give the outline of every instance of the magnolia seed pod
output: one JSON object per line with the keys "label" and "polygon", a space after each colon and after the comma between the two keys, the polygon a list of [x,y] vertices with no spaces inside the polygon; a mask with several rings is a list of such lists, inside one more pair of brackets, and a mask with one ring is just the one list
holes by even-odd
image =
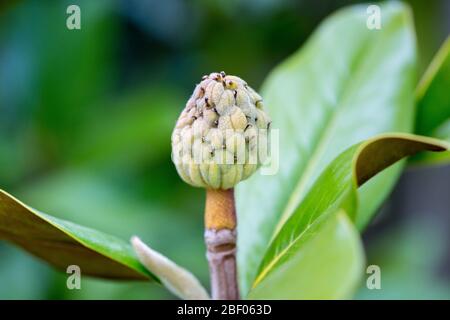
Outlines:
{"label": "magnolia seed pod", "polygon": [[181,178],[190,185],[212,189],[231,189],[239,182],[251,176],[257,169],[260,164],[257,154],[258,147],[266,150],[269,146],[258,146],[259,131],[263,130],[266,135],[270,129],[271,120],[264,110],[261,96],[248,86],[246,82],[238,77],[229,75],[222,72],[208,75],[203,77],[201,82],[196,86],[192,95],[188,101],[178,120],[172,135],[172,157]]}

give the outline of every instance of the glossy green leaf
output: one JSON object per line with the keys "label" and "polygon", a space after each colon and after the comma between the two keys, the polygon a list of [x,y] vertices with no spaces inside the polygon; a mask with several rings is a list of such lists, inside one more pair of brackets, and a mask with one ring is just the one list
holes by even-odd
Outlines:
{"label": "glossy green leaf", "polygon": [[139,261],[129,243],[113,236],[47,215],[29,207],[4,191],[0,189],[0,240],[9,241],[58,268],[65,271],[69,265],[79,265],[82,274],[105,278],[139,280],[157,280]]}
{"label": "glossy green leaf", "polygon": [[[450,37],[448,37],[433,59],[421,80],[416,90],[417,109],[416,124],[416,133],[430,136],[446,140],[450,142]],[[450,162],[450,152],[435,154],[421,154],[411,160],[413,164],[441,164]]]}
{"label": "glossy green leaf", "polygon": [[[304,251],[308,252],[310,233],[317,233],[317,224],[321,224],[331,214],[343,209],[354,222],[358,219],[357,203],[359,202],[357,188],[365,183],[379,172],[406,156],[411,155],[423,150],[442,151],[448,149],[449,145],[439,140],[407,134],[397,134],[386,134],[370,139],[365,142],[354,145],[338,156],[321,174],[302,202],[276,235],[269,247],[260,266],[257,276],[251,288],[255,289],[274,278],[281,279],[286,283],[297,281],[292,276],[293,270],[286,272],[284,268],[296,268],[300,270],[304,265],[308,266],[313,265],[318,266],[322,256],[333,256],[334,247],[330,246],[330,253],[325,250],[316,251],[317,255],[311,255],[308,259],[304,258],[296,262],[291,262],[298,256],[302,256]],[[311,297],[322,298],[345,298],[349,292],[343,288],[355,288],[357,275],[351,276],[342,274],[342,264],[330,264],[317,271],[324,274],[326,269],[330,274],[343,275],[339,282],[326,282],[320,289],[321,295]],[[354,256],[355,251],[350,249],[355,247],[353,235],[342,236],[343,246],[347,246],[351,256],[349,261],[360,260]],[[307,283],[297,282],[298,287],[292,288],[292,293],[298,292],[298,298],[303,297],[308,288]],[[281,297],[284,293],[271,288],[266,288],[268,292]],[[334,292],[339,292],[343,295],[336,296]],[[312,279],[319,278],[309,274]],[[339,243],[335,244],[344,251]],[[324,234],[323,237],[332,237]],[[348,266],[352,270],[356,269]]]}
{"label": "glossy green leaf", "polygon": [[434,131],[434,136],[442,140],[444,140],[450,143],[450,119],[449,119],[446,121],[436,129]]}
{"label": "glossy green leaf", "polygon": [[301,238],[295,243],[296,249],[292,249],[292,253],[284,263],[277,266],[278,272],[274,272],[261,281],[249,294],[249,299],[331,299],[350,298],[361,278],[364,264],[364,252],[358,231],[343,210],[328,216],[323,217],[311,225]]}
{"label": "glossy green leaf", "polygon": [[[450,150],[445,152],[435,153],[422,153],[418,154],[411,159],[410,163],[415,166],[416,165],[446,165],[450,163]],[[430,136],[446,141],[450,143],[450,118],[448,120],[435,129],[430,135]]]}
{"label": "glossy green leaf", "polygon": [[[242,292],[246,293],[276,227],[280,227],[298,206],[318,176],[335,157],[352,145],[380,133],[392,131],[408,132],[412,131],[416,57],[415,38],[409,7],[397,2],[381,4],[382,26],[381,30],[370,30],[366,27],[367,5],[359,5],[341,10],[327,19],[312,36],[303,48],[274,70],[263,85],[262,95],[267,109],[273,120],[273,129],[279,129],[279,146],[280,164],[278,173],[269,177],[256,174],[250,179],[238,185],[236,195],[239,220],[238,259]],[[402,167],[396,165],[381,174],[364,186],[361,192],[357,227],[363,228],[394,185]]]}
{"label": "glossy green leaf", "polygon": [[438,127],[450,118],[450,38],[449,36],[432,61],[421,80],[416,91],[417,108],[416,129],[417,134],[429,135]]}

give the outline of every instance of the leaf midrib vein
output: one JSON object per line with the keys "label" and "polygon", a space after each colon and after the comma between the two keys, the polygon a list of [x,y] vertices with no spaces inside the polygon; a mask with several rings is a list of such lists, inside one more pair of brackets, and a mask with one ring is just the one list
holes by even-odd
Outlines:
{"label": "leaf midrib vein", "polygon": [[[332,132],[331,128],[333,128],[337,117],[341,109],[342,101],[347,95],[351,83],[349,80],[341,89],[336,107],[326,121],[326,128],[319,137],[318,142],[314,149],[311,159],[306,166],[287,203],[281,215],[279,222],[275,228],[270,242],[273,241],[285,222],[286,222],[291,215],[290,213],[294,211],[294,207],[298,204],[305,189],[309,179],[317,165],[317,161],[312,161],[320,158],[324,151],[328,137]],[[308,226],[291,242],[268,263],[258,274],[253,283],[252,287],[255,287],[269,272],[298,239],[300,239],[312,224],[308,224]],[[364,52],[368,51],[372,44],[374,43],[369,41],[369,36],[364,41],[355,57],[351,70],[347,78],[353,78],[361,72],[362,68],[358,68],[363,61],[362,57]]]}
{"label": "leaf midrib vein", "polygon": [[[333,133],[333,129],[335,125],[336,119],[342,108],[342,102],[347,95],[348,90],[352,83],[352,82],[348,80],[342,88],[335,108],[332,111],[330,115],[325,122],[325,128],[319,136],[315,145],[312,155],[298,181],[281,215],[279,222],[276,227],[272,239],[273,239],[281,228],[285,221],[286,222],[305,193],[306,186],[316,167],[317,167],[318,161],[326,149],[327,142],[329,141],[328,137]],[[359,51],[355,56],[354,62],[347,78],[352,79],[361,72],[362,68],[358,68],[363,60],[361,58],[368,47],[367,43],[372,43],[366,38]]]}

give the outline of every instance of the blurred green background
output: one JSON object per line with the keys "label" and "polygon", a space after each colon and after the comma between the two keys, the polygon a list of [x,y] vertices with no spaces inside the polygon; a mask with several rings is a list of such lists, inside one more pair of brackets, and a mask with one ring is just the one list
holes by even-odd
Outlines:
{"label": "blurred green background", "polygon": [[[177,117],[194,87],[203,74],[221,70],[240,76],[257,89],[271,68],[298,49],[324,17],[343,6],[358,1],[219,0],[165,0],[30,1],[3,1],[0,5],[0,186],[39,210],[128,239],[134,234],[181,265],[193,271],[207,287],[208,272],[203,241],[203,190],[191,188],[180,180],[170,160],[170,133]],[[450,190],[450,166],[431,169],[415,169],[404,176],[394,194],[364,237],[369,264],[379,264],[382,271],[382,290],[371,291],[361,288],[356,298],[450,298],[449,212],[450,200],[432,193],[421,198],[419,204],[409,203],[419,191],[411,186]],[[55,271],[39,260],[6,243],[0,243],[0,299],[155,299],[174,298],[159,285],[135,282],[115,282],[82,277],[82,290],[67,290],[66,274]],[[421,73],[450,31],[450,1],[411,1],[418,35]],[[68,30],[66,9],[72,3],[81,7],[81,30]],[[426,186],[423,170],[433,170],[435,178]]]}

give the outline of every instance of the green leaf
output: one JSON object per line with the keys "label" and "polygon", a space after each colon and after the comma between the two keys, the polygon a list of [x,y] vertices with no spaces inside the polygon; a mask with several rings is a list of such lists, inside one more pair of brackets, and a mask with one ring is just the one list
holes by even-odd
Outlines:
{"label": "green leaf", "polygon": [[438,127],[450,118],[450,96],[449,92],[450,84],[450,37],[448,37],[433,59],[421,80],[416,90],[417,109],[416,126],[416,134],[429,135]]}
{"label": "green leaf", "polygon": [[[450,37],[448,37],[431,62],[420,82],[416,90],[417,111],[416,122],[416,133],[430,136],[446,140],[450,142],[450,73]],[[441,164],[450,162],[450,152],[435,154],[420,154],[412,159],[412,164]]]}
{"label": "green leaf", "polygon": [[[380,133],[393,131],[411,132],[413,123],[413,100],[414,94],[416,57],[415,38],[410,10],[404,5],[396,1],[380,5],[383,18],[381,30],[370,30],[366,27],[367,5],[359,5],[342,10],[325,20],[301,50],[289,58],[274,70],[263,85],[262,95],[269,113],[273,120],[273,129],[279,129],[280,168],[276,175],[268,176],[255,175],[247,181],[238,185],[236,195],[239,220],[238,260],[242,293],[247,291],[276,226],[280,226],[296,209],[318,176],[335,157],[352,145]],[[402,168],[396,165],[381,174],[364,186],[360,198],[361,205],[357,226],[363,228],[392,188]]]}
{"label": "green leaf", "polygon": [[[410,162],[414,165],[445,165],[450,163],[450,150],[445,152],[435,153],[424,153],[418,154],[412,158]],[[444,140],[450,143],[450,118],[448,120],[435,129],[430,135],[431,136],[439,139]]]}
{"label": "green leaf", "polygon": [[0,189],[0,239],[11,242],[56,267],[65,271],[69,265],[79,265],[82,274],[113,279],[147,280],[157,280],[138,260],[130,244],[122,240],[107,234],[47,215],[29,207],[4,191]]}
{"label": "green leaf", "polygon": [[272,273],[260,282],[249,294],[249,299],[329,299],[350,298],[361,277],[364,264],[364,250],[358,232],[343,210],[329,216],[323,217],[311,225],[302,237],[295,244],[296,248],[285,262],[277,266],[277,271]]}
{"label": "green leaf", "polygon": [[[448,149],[448,145],[444,142],[429,138],[400,133],[396,134],[384,134],[353,146],[348,149],[340,155],[325,169],[302,202],[276,235],[266,253],[252,287],[256,288],[274,278],[281,279],[287,284],[296,281],[291,275],[295,271],[285,272],[285,266],[293,264],[300,270],[305,266],[320,266],[322,255],[334,257],[333,253],[334,247],[330,246],[330,252],[319,250],[315,251],[315,255],[308,255],[309,246],[314,246],[309,243],[311,235],[317,233],[317,229],[329,215],[343,209],[354,222],[358,219],[357,203],[358,199],[357,188],[365,183],[379,172],[406,156],[414,154],[422,150],[441,151]],[[355,288],[358,271],[354,267],[353,263],[358,264],[360,259],[354,257],[356,250],[349,250],[356,246],[354,236],[348,235],[343,235],[341,240],[345,242],[336,244],[341,252],[345,251],[341,246],[348,248],[352,264],[347,266],[357,273],[353,276],[342,272],[343,265],[330,263],[318,270],[320,275],[327,272],[338,277],[342,276],[341,280],[325,282],[319,291],[321,296],[305,296],[321,298],[346,298],[349,291],[343,288]],[[310,288],[301,282],[295,282],[299,287],[291,288],[293,294],[297,293],[299,298],[303,297]],[[296,262],[290,262],[293,258],[305,254],[309,259],[303,258]],[[283,296],[282,292],[276,293],[274,289],[270,287],[271,294]],[[307,275],[314,279],[319,279],[312,273]],[[334,235],[321,235],[327,238]]]}
{"label": "green leaf", "polygon": [[434,136],[442,140],[444,140],[448,142],[450,142],[450,119],[449,119],[446,121],[435,130],[434,131]]}

